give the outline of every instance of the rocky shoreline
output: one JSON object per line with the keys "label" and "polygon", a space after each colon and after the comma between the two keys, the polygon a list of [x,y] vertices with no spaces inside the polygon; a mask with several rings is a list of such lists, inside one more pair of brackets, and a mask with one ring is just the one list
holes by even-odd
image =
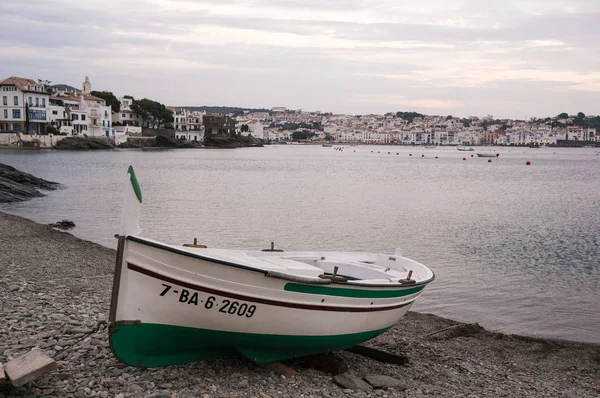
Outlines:
{"label": "rocky shoreline", "polygon": [[207,138],[204,142],[188,141],[178,139],[171,137],[159,135],[155,137],[132,137],[126,142],[116,146],[110,141],[104,138],[90,137],[67,137],[57,142],[52,149],[65,150],[109,150],[117,148],[123,149],[140,148],[144,149],[151,148],[174,149],[197,148],[215,148],[228,149],[244,147],[263,147],[262,141],[251,137],[223,137]]}
{"label": "rocky shoreline", "polygon": [[24,201],[32,198],[46,196],[37,189],[48,190],[55,190],[59,188],[60,184],[42,179],[21,171],[11,166],[0,163],[0,203],[6,203]]}
{"label": "rocky shoreline", "polygon": [[468,325],[431,315],[411,312],[393,329],[366,344],[393,353],[406,355],[410,360],[409,366],[386,364],[346,351],[332,354],[348,366],[348,372],[361,378],[376,375],[389,376],[401,382],[398,386],[385,389],[348,389],[334,383],[330,374],[301,366],[301,359],[284,362],[298,373],[294,376],[286,378],[243,359],[222,359],[156,369],[138,369],[121,364],[109,350],[106,322],[108,315],[115,251],[20,217],[0,213],[0,320],[0,362],[6,362],[37,347],[60,363],[58,369],[22,387],[0,386],[0,398],[11,396],[100,397],[209,397],[287,397],[291,398],[338,397],[595,397],[600,396],[600,345],[540,339],[489,332],[476,325]]}

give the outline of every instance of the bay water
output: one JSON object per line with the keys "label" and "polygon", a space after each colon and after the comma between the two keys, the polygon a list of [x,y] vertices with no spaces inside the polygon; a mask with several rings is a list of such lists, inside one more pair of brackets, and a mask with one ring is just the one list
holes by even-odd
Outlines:
{"label": "bay water", "polygon": [[596,148],[477,148],[477,152],[499,153],[497,158],[477,158],[474,152],[461,152],[453,147],[430,148],[362,145],[354,147],[303,145],[277,145],[231,150],[130,150],[71,152],[47,150],[0,150],[0,161],[42,178],[61,183],[64,188],[26,202],[0,205],[0,210],[49,224],[66,218],[77,223],[73,235],[115,248],[127,168],[133,164],[143,192],[141,235],[173,244],[191,243],[194,238],[210,247],[257,249],[269,248],[271,240],[282,250],[340,250],[391,253],[400,247],[406,256],[430,266],[437,277],[411,309],[475,323],[499,332],[600,343],[600,157]]}

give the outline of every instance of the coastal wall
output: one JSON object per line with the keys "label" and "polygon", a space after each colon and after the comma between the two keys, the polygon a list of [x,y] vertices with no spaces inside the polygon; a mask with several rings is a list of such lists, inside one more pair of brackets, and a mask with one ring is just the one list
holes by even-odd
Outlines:
{"label": "coastal wall", "polygon": [[0,145],[14,145],[19,141],[18,136],[16,133],[0,133]]}
{"label": "coastal wall", "polygon": [[69,136],[56,136],[51,134],[47,135],[32,135],[20,134],[21,146],[37,146],[38,142],[40,148],[53,148],[54,144],[63,139]]}

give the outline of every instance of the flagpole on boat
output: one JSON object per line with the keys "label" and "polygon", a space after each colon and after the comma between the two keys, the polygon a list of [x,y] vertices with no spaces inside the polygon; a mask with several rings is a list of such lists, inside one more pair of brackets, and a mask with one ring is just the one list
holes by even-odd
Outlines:
{"label": "flagpole on boat", "polygon": [[142,199],[141,189],[137,180],[133,167],[130,165],[127,171],[128,176],[124,188],[124,202],[121,220],[121,225],[120,234],[115,235],[118,239],[117,252],[111,297],[111,303],[109,315],[109,321],[111,325],[115,322],[116,318],[117,305],[120,285],[126,240],[128,235],[139,235],[141,231],[139,225],[139,221]]}

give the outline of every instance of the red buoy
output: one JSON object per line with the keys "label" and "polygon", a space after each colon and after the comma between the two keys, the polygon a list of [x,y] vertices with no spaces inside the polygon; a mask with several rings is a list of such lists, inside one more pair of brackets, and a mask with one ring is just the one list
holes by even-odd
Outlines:
{"label": "red buoy", "polygon": [[465,156],[464,158],[463,156],[463,161],[466,160]]}
{"label": "red buoy", "polygon": [[475,156],[471,154],[470,156],[473,157]]}
{"label": "red buoy", "polygon": [[530,166],[528,165],[531,165],[531,162],[529,161],[527,161],[526,164],[526,165]]}
{"label": "red buoy", "polygon": [[390,153],[391,152],[388,152],[388,156]]}
{"label": "red buoy", "polygon": [[399,155],[399,153],[396,154]]}
{"label": "red buoy", "polygon": [[422,159],[424,156],[424,154],[422,154]]}
{"label": "red buoy", "polygon": [[438,156],[435,156],[435,159],[438,159]]}
{"label": "red buoy", "polygon": [[412,156],[412,154],[409,154],[409,156]]}
{"label": "red buoy", "polygon": [[490,159],[488,159],[488,163],[491,163],[493,161]]}

